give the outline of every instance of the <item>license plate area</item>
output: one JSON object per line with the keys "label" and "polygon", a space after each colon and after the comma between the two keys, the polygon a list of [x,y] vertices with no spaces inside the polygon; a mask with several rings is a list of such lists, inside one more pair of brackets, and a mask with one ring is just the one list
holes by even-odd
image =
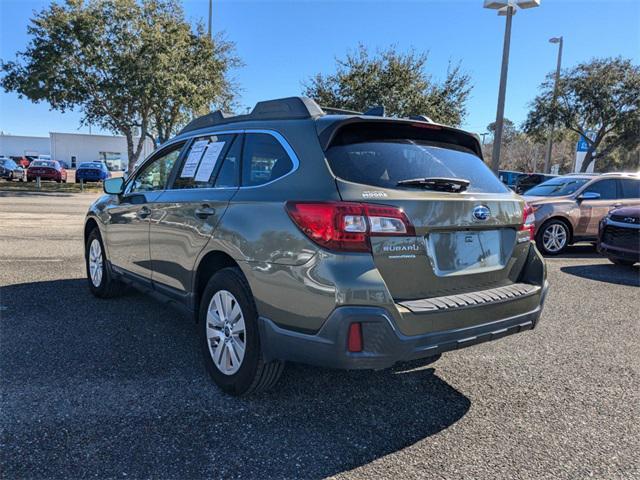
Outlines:
{"label": "license plate area", "polygon": [[515,239],[515,229],[498,229],[496,230],[470,230],[435,232],[428,234],[426,238],[427,252],[434,268],[434,273],[438,276],[444,276],[465,275],[492,271],[504,268],[513,251]]}

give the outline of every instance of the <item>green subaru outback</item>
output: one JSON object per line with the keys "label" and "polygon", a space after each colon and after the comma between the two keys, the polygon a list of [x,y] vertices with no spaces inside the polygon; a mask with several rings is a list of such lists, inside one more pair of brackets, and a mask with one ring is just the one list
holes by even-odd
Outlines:
{"label": "green subaru outback", "polygon": [[534,214],[519,196],[508,190],[484,164],[477,136],[433,122],[423,115],[404,119],[381,117],[379,109],[365,114],[322,108],[307,98],[295,97],[258,103],[250,114],[230,117],[218,111],[195,120],[146,159],[126,179],[114,178],[104,181],[105,194],[90,207],[84,230],[88,287],[100,299],[113,296],[130,284],[191,312],[198,322],[205,365],[218,387],[236,396],[267,389],[277,382],[286,361],[349,369],[382,369],[404,361],[422,359],[427,364],[443,353],[536,327],[547,290],[545,264],[532,242]]}

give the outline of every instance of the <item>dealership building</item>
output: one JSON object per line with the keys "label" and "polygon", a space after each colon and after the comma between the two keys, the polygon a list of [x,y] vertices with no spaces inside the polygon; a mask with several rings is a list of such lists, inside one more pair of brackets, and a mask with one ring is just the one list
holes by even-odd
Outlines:
{"label": "dealership building", "polygon": [[[49,137],[23,136],[0,134],[0,156],[11,157],[49,155],[52,159],[62,161],[70,168],[74,168],[81,163],[100,160],[105,162],[111,170],[124,170],[128,164],[127,146],[125,137],[121,136],[100,135],[76,133],[70,133],[50,132]],[[144,144],[140,158],[144,158],[153,151],[153,143],[148,138]]]}

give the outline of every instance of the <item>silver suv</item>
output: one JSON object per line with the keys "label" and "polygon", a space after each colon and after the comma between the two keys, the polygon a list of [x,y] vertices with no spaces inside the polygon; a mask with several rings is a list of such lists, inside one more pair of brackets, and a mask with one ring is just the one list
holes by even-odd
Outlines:
{"label": "silver suv", "polygon": [[127,283],[192,312],[199,325],[204,362],[216,385],[235,396],[264,390],[276,383],[286,361],[352,369],[382,369],[403,361],[419,359],[429,362],[446,352],[533,328],[539,319],[547,288],[545,266],[532,241],[533,212],[485,166],[477,136],[432,122],[427,118],[396,119],[321,108],[312,100],[295,97],[258,103],[249,115],[229,117],[217,112],[198,118],[139,165],[126,181],[117,177],[104,181],[105,195],[90,206],[85,225],[86,263],[90,290],[101,299],[115,295]]}

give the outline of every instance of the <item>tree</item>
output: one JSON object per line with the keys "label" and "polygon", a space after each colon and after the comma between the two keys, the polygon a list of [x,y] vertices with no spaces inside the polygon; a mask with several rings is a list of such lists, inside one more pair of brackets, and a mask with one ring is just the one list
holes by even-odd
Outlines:
{"label": "tree", "polygon": [[562,72],[558,84],[558,92],[557,103],[553,103],[553,76],[549,75],[541,87],[542,92],[532,102],[532,108],[525,123],[525,131],[539,138],[543,137],[552,123],[585,137],[588,145],[588,150],[581,168],[584,172],[595,158],[604,158],[618,149],[631,150],[640,144],[640,67],[632,64],[630,60],[619,58],[605,58],[583,63],[570,70]]}
{"label": "tree", "polygon": [[163,142],[191,112],[202,110],[213,104],[228,105],[233,97],[234,87],[227,77],[228,70],[240,63],[233,54],[233,45],[223,40],[213,41],[203,34],[201,25],[193,32],[176,0],[68,0],[63,4],[53,4],[34,16],[28,29],[31,40],[24,52],[19,52],[16,61],[0,62],[0,69],[4,74],[0,82],[6,91],[13,91],[35,102],[46,101],[52,108],[63,112],[76,109],[82,111],[82,124],[92,124],[125,136],[130,169],[139,158],[146,138],[151,137],[157,142]]}
{"label": "tree", "polygon": [[[519,132],[515,124],[508,118],[503,118],[503,135],[502,140],[505,145],[508,144],[515,139]],[[487,130],[494,138],[495,134],[495,122],[491,122],[487,127]]]}
{"label": "tree", "polygon": [[460,65],[449,66],[445,80],[438,84],[425,71],[427,60],[427,54],[419,54],[412,50],[407,53],[398,52],[394,46],[371,55],[365,46],[360,45],[355,52],[349,52],[344,59],[336,59],[336,72],[331,74],[318,73],[303,84],[303,94],[315,100],[322,105],[359,111],[364,111],[373,106],[383,105],[388,115],[402,117],[421,114],[426,115],[436,121],[456,126],[461,124],[466,114],[466,104],[471,88],[470,77],[461,71]]}

